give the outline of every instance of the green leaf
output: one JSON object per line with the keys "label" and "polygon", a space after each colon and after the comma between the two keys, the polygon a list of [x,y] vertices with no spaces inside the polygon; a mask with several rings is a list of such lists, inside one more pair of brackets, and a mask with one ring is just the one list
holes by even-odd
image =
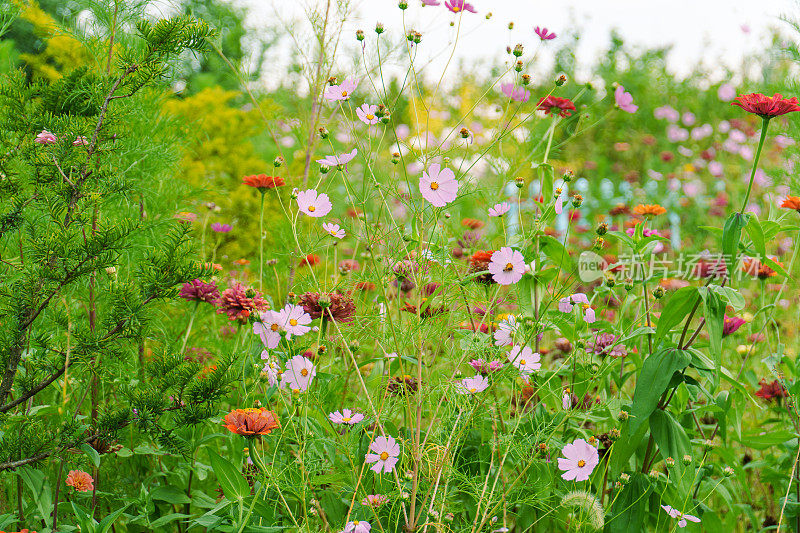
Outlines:
{"label": "green leaf", "polygon": [[739,311],[743,309],[745,305],[745,299],[737,290],[730,287],[724,287],[716,285],[710,285],[709,289],[714,291],[729,305],[733,307],[735,311]]}
{"label": "green leaf", "polygon": [[99,467],[101,458],[99,454],[96,450],[86,443],[82,443],[80,447],[81,450],[85,452],[87,456],[91,459],[95,467]]}
{"label": "green leaf", "polygon": [[739,242],[740,242],[742,229],[747,226],[749,219],[749,215],[743,215],[739,213],[733,213],[726,221],[723,228],[722,245],[723,254],[726,260],[729,274],[732,278],[733,270],[736,266]]}
{"label": "green leaf", "polygon": [[664,305],[664,309],[658,321],[654,343],[657,347],[661,341],[672,328],[681,322],[687,317],[693,307],[697,302],[697,287],[688,286],[677,290],[671,295]]}
{"label": "green leaf", "polygon": [[760,257],[766,257],[765,238],[764,232],[760,223],[755,215],[751,215],[749,222],[745,227],[746,231],[752,242],[754,248]]}
{"label": "green leaf", "polygon": [[628,428],[630,434],[634,434],[639,428],[646,421],[657,406],[659,399],[666,389],[674,373],[686,367],[692,359],[688,352],[674,348],[666,348],[645,359],[635,387],[631,412],[631,418]]}
{"label": "green leaf", "polygon": [[573,272],[576,268],[574,260],[569,254],[567,250],[562,243],[553,237],[548,235],[542,235],[538,237],[540,251],[552,261],[557,266],[569,273]]}
{"label": "green leaf", "polygon": [[699,292],[704,302],[705,320],[709,335],[711,355],[714,362],[715,373],[714,374],[713,389],[717,388],[719,384],[719,375],[721,367],[722,351],[722,339],[724,323],[725,306],[721,299],[716,292],[712,291],[705,287],[700,287]]}
{"label": "green leaf", "polygon": [[683,427],[674,419],[670,413],[660,409],[656,409],[651,415],[649,419],[651,433],[663,459],[671,458],[675,460],[674,470],[679,474],[675,477],[679,480],[683,480],[685,476],[682,475],[683,465],[681,461],[683,456],[691,453],[691,448],[690,441]]}
{"label": "green leaf", "polygon": [[637,531],[645,531],[644,522],[647,512],[652,487],[647,476],[639,472],[634,472],[631,476],[631,480],[613,500],[609,518],[607,519],[605,531],[609,533],[627,533]]}
{"label": "green leaf", "polygon": [[190,503],[191,500],[183,491],[176,487],[167,485],[168,486],[160,486],[154,489],[150,493],[151,500],[160,500],[172,504],[181,504]]}
{"label": "green leaf", "polygon": [[236,499],[240,501],[250,494],[250,488],[245,478],[240,471],[231,462],[209,449],[208,453],[213,471],[216,475],[226,497],[230,500]]}
{"label": "green leaf", "polygon": [[97,533],[107,533],[113,524],[125,510],[129,506],[127,505],[105,516],[96,529]]}

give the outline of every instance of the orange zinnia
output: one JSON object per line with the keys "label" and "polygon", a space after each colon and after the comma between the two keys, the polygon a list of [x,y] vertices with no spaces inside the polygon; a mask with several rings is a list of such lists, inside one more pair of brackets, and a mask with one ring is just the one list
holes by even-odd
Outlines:
{"label": "orange zinnia", "polygon": [[247,437],[253,437],[257,435],[267,435],[280,425],[278,421],[276,413],[268,410],[265,407],[259,408],[235,409],[225,416],[222,424],[233,433]]}
{"label": "orange zinnia", "polygon": [[240,259],[234,260],[233,263],[240,266],[245,266],[250,264],[250,261],[246,259],[242,258]]}
{"label": "orange zinnia", "polygon": [[462,226],[466,227],[470,229],[475,230],[482,228],[485,225],[483,221],[476,219],[466,218],[461,221]]}
{"label": "orange zinnia", "polygon": [[635,207],[633,211],[635,215],[644,216],[657,216],[666,213],[666,209],[658,204],[647,205],[641,204]]}
{"label": "orange zinnia", "polygon": [[794,196],[788,196],[783,202],[780,207],[783,208],[792,209],[798,211],[800,214],[800,197]]}
{"label": "orange zinnia", "polygon": [[257,175],[243,176],[243,183],[251,187],[257,188],[261,192],[285,185],[284,179],[280,177],[268,176],[264,174]]}
{"label": "orange zinnia", "polygon": [[[767,265],[754,258],[746,258],[743,262],[742,270],[747,274],[755,275],[761,280],[776,276],[777,272]],[[783,263],[776,261],[777,264],[783,267]]]}

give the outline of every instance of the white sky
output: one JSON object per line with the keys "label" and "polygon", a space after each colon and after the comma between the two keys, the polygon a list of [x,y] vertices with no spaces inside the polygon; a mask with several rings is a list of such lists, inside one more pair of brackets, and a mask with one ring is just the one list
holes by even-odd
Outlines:
{"label": "white sky", "polygon": [[[798,39],[780,18],[783,14],[800,18],[800,2],[788,0],[471,0],[479,14],[464,13],[460,37],[452,65],[457,65],[460,60],[472,61],[481,60],[495,64],[505,59],[505,45],[521,42],[525,45],[527,58],[539,43],[531,29],[538,24],[558,33],[568,29],[579,29],[577,52],[579,64],[589,64],[608,46],[611,29],[616,29],[629,45],[653,47],[673,44],[669,59],[670,69],[684,75],[700,60],[713,68],[721,64],[739,68],[742,58],[763,48],[767,42],[770,28],[778,28],[793,39]],[[397,37],[403,34],[401,12],[397,7],[397,0],[355,0],[356,16],[346,22],[342,40],[346,44],[353,47],[355,30],[361,28],[374,41],[374,23],[381,20],[388,32]],[[421,8],[421,0],[408,0],[409,7],[406,13],[406,28],[413,28],[423,32],[423,50],[429,54],[446,50],[452,30],[447,26],[453,15],[443,6]],[[274,23],[278,13],[281,20],[302,20],[307,9],[324,5],[324,0],[232,0],[238,4],[249,7],[251,15],[246,23],[256,29]],[[440,54],[430,70],[440,72],[450,53]],[[553,58],[546,46],[536,57],[546,65]],[[507,26],[513,20],[516,28],[509,33]],[[491,20],[484,20],[487,10],[493,13]],[[281,67],[275,65],[277,75]]]}

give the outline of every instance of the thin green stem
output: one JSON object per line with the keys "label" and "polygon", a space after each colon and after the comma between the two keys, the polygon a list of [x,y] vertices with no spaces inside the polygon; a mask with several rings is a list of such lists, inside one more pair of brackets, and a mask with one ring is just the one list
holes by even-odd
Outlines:
{"label": "thin green stem", "polygon": [[744,201],[740,210],[740,214],[744,214],[747,205],[751,194],[754,178],[766,136],[770,118],[762,118],[762,128],[759,141],[752,168],[747,191]]}

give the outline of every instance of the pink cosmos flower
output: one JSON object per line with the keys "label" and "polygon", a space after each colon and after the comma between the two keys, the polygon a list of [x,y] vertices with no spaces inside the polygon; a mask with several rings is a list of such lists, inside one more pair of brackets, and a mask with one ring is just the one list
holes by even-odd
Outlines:
{"label": "pink cosmos flower", "polygon": [[364,419],[364,415],[360,413],[354,412],[349,409],[344,409],[341,411],[336,411],[329,414],[328,417],[331,422],[335,424],[344,424],[353,425],[359,423]]}
{"label": "pink cosmos flower", "polygon": [[513,345],[513,338],[518,329],[518,325],[514,316],[512,314],[498,323],[498,328],[494,333],[495,346],[508,346]]}
{"label": "pink cosmos flower", "polygon": [[523,87],[515,87],[513,83],[509,82],[501,84],[501,90],[504,95],[514,101],[523,102],[527,102],[530,97],[530,92]]}
{"label": "pink cosmos flower", "polygon": [[722,163],[716,161],[712,161],[708,163],[708,170],[711,175],[715,177],[722,177],[724,170]]}
{"label": "pink cosmos flower", "polygon": [[338,239],[344,238],[346,234],[344,230],[340,228],[339,224],[327,223],[323,223],[322,227],[325,232]]}
{"label": "pink cosmos flower", "polygon": [[321,159],[316,160],[316,162],[329,167],[342,167],[346,168],[347,163],[354,159],[357,154],[357,149],[354,148],[350,153],[328,155]]}
{"label": "pink cosmos flower", "polygon": [[616,105],[621,109],[629,113],[634,113],[638,110],[638,106],[633,104],[633,98],[631,94],[625,91],[623,86],[619,85],[615,90],[614,95]]}
{"label": "pink cosmos flower", "polygon": [[482,375],[486,375],[493,372],[497,371],[503,368],[503,364],[496,360],[493,360],[488,362],[483,359],[474,359],[469,362],[470,366],[477,372]]}
{"label": "pink cosmos flower", "polygon": [[42,130],[36,137],[34,140],[35,143],[45,145],[49,145],[57,143],[57,137],[53,134],[47,130]]}
{"label": "pink cosmos flower", "polygon": [[589,305],[588,297],[583,293],[576,293],[576,294],[569,296],[560,299],[558,307],[560,312],[567,313],[571,313],[575,304],[583,304],[584,312],[584,320],[588,323],[592,323],[596,321],[595,311]]}
{"label": "pink cosmos flower", "polygon": [[670,517],[678,519],[678,527],[685,528],[687,524],[687,520],[692,522],[699,523],[701,518],[691,515],[685,514],[667,505],[661,505],[662,508],[668,513]]}
{"label": "pink cosmos flower", "polygon": [[313,189],[297,192],[297,201],[300,211],[309,216],[314,217],[321,217],[326,215],[332,210],[332,204],[327,194],[324,193],[320,194]]}
{"label": "pink cosmos flower", "polygon": [[284,320],[280,313],[270,310],[263,312],[260,316],[260,321],[253,323],[253,333],[259,335],[263,343],[267,348],[272,349],[276,348],[280,341],[280,333]]}
{"label": "pink cosmos flower", "polygon": [[368,125],[373,125],[379,122],[380,118],[375,115],[378,109],[378,105],[372,105],[365,103],[363,105],[356,109],[356,114],[359,119],[364,123]]}
{"label": "pink cosmos flower", "polygon": [[584,439],[580,438],[574,441],[570,444],[566,444],[562,450],[562,453],[566,458],[558,458],[558,468],[564,472],[561,477],[566,480],[584,481],[589,479],[590,475],[599,462],[599,455],[597,449],[589,444]]}
{"label": "pink cosmos flower", "polygon": [[436,6],[440,5],[440,2],[437,0],[422,0],[422,5],[425,6]]}
{"label": "pink cosmos flower", "polygon": [[284,309],[280,312],[281,318],[283,321],[282,327],[287,331],[287,340],[293,336],[301,336],[309,332],[311,328],[308,325],[312,320],[311,316],[306,312],[302,306],[287,304]]}
{"label": "pink cosmos flower", "polygon": [[371,529],[371,525],[365,521],[354,520],[347,523],[342,533],[369,533]]}
{"label": "pink cosmos flower", "polygon": [[327,86],[323,95],[329,101],[341,101],[348,100],[358,85],[360,81],[350,78],[340,84]]}
{"label": "pink cosmos flower", "polygon": [[445,3],[445,7],[447,7],[450,11],[454,13],[458,13],[462,11],[468,11],[473,13],[477,13],[474,7],[465,0],[447,0]]}
{"label": "pink cosmos flower", "polygon": [[572,402],[572,397],[570,393],[568,392],[564,392],[562,398],[562,409],[567,410],[571,408]]}
{"label": "pink cosmos flower", "polygon": [[545,27],[540,28],[538,25],[534,29],[534,33],[543,41],[555,39],[557,34],[548,32],[548,29]]}
{"label": "pink cosmos flower", "polygon": [[662,106],[655,109],[653,113],[655,118],[660,119],[666,119],[670,122],[676,122],[680,117],[679,112],[670,106]]}
{"label": "pink cosmos flower", "polygon": [[312,361],[301,355],[297,355],[287,361],[285,371],[281,377],[281,387],[287,386],[294,392],[303,392],[307,390],[312,380],[316,374],[316,368]]}
{"label": "pink cosmos flower", "polygon": [[83,136],[77,136],[75,140],[73,141],[72,145],[75,146],[87,146],[89,145],[89,141]]}
{"label": "pink cosmos flower", "polygon": [[[271,361],[267,361],[261,371],[267,377],[268,383],[270,387],[276,386],[279,382],[280,377],[282,373],[280,370],[279,364],[275,360]],[[261,355],[262,359],[269,358],[268,353],[265,349]]]}
{"label": "pink cosmos flower", "polygon": [[456,199],[459,184],[452,169],[447,168],[442,170],[439,164],[435,163],[430,165],[419,180],[419,186],[422,197],[436,207],[443,207]]}
{"label": "pink cosmos flower", "polygon": [[233,227],[229,224],[214,223],[211,226],[212,231],[219,233],[227,233],[231,231]]}
{"label": "pink cosmos flower", "polygon": [[484,391],[489,385],[488,377],[477,375],[470,378],[466,378],[462,380],[457,384],[456,391],[460,394],[475,394]]}
{"label": "pink cosmos flower", "polygon": [[388,497],[380,494],[374,495],[367,495],[361,502],[361,504],[367,506],[375,508],[379,507],[384,504],[388,501]]}
{"label": "pink cosmos flower", "polygon": [[511,209],[511,205],[507,202],[503,202],[494,205],[493,207],[488,210],[488,215],[491,217],[501,217],[505,214]]}
{"label": "pink cosmos flower", "polygon": [[365,454],[365,462],[374,464],[370,469],[379,474],[382,471],[386,473],[392,472],[399,459],[400,449],[399,445],[393,437],[378,436],[370,445],[369,449],[372,453]]}
{"label": "pink cosmos flower", "polygon": [[519,282],[526,270],[524,258],[520,252],[509,247],[504,247],[493,253],[487,270],[492,274],[492,279],[497,283],[501,285],[509,285]]}
{"label": "pink cosmos flower", "polygon": [[540,358],[541,360],[540,354],[535,352],[528,346],[522,347],[518,346],[514,346],[508,356],[512,364],[519,370],[522,375],[528,375],[541,368]]}

